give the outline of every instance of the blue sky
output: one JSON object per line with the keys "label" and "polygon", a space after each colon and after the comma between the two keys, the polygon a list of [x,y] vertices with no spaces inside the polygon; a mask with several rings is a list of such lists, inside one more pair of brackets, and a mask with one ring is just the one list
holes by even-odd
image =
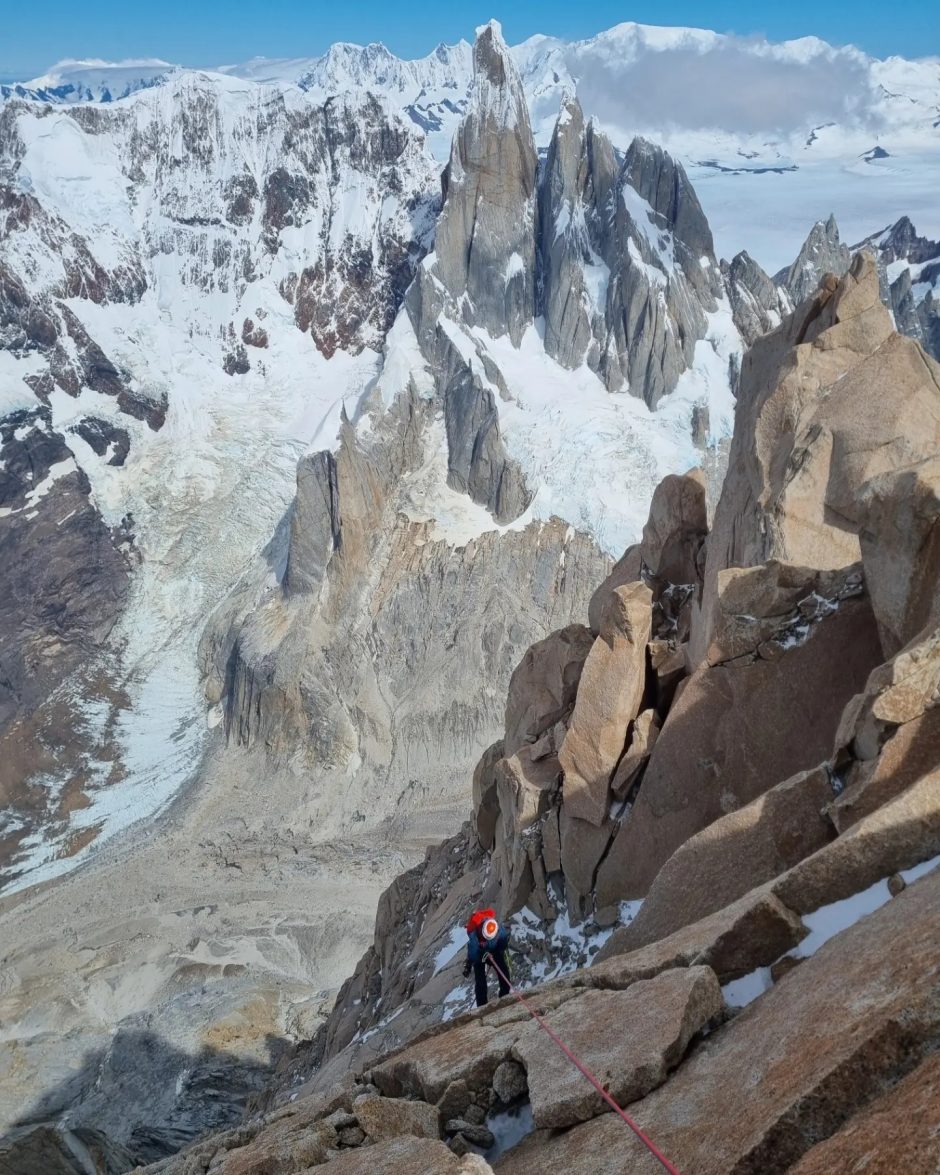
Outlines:
{"label": "blue sky", "polygon": [[241,61],[255,55],[286,56],[316,55],[334,41],[382,41],[401,56],[421,56],[440,42],[472,36],[473,28],[493,15],[502,20],[506,37],[514,43],[538,31],[568,38],[586,37],[627,19],[655,24],[692,25],[741,34],[763,34],[775,40],[813,34],[837,44],[854,43],[874,55],[940,56],[940,3],[936,0],[853,0],[785,0],[761,4],[740,0],[675,0],[671,3],[564,0],[514,0],[501,12],[498,4],[473,0],[414,0],[406,5],[370,0],[347,4],[282,0],[243,3],[238,0],[164,0],[157,5],[124,0],[46,0],[42,5],[6,0],[0,24],[0,78],[29,78],[63,57],[158,57],[188,65],[207,65]]}

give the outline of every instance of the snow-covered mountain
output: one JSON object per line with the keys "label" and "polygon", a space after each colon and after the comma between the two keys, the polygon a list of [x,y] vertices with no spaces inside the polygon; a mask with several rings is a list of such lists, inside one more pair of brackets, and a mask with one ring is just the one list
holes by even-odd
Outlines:
{"label": "snow-covered mountain", "polygon": [[[289,506],[295,462],[323,428],[326,442],[334,435],[345,396],[357,396],[376,371],[378,349],[431,235],[440,198],[437,171],[413,129],[368,95],[318,106],[293,92],[182,72],[122,103],[66,107],[14,98],[0,107],[0,338],[0,411],[11,424],[4,434],[3,517],[7,597],[2,638],[4,724],[20,722],[65,679],[68,693],[48,732],[49,755],[15,760],[10,790],[19,797],[38,778],[25,812],[14,803],[4,815],[7,845],[24,845],[26,856],[66,863],[77,844],[162,802],[192,770],[206,722],[192,707],[199,690],[195,648],[205,615]],[[116,762],[127,765],[122,787],[102,808],[79,799],[78,834],[71,814],[77,800],[114,779]],[[115,603],[71,626],[69,612],[81,594]],[[81,670],[101,654],[110,658],[105,699],[97,671],[86,681]],[[72,534],[69,550],[50,560],[49,536]],[[125,598],[123,562],[134,569],[128,611]],[[46,826],[46,838],[28,839],[37,820]],[[112,692],[120,680],[134,698]],[[205,540],[226,535],[221,549]]]}
{"label": "snow-covered mountain", "polygon": [[[937,148],[940,123],[940,60],[876,59],[850,46],[836,47],[812,36],[781,43],[685,28],[663,28],[627,22],[580,42],[537,35],[510,49],[527,97],[537,147],[547,149],[562,100],[576,94],[584,111],[624,151],[637,133],[661,143],[682,161],[698,188],[721,254],[729,256],[745,247],[771,272],[790,261],[808,224],[834,210],[851,240],[906,214],[932,236],[940,233],[933,190],[940,177]],[[265,85],[300,89],[317,103],[339,94],[375,93],[425,132],[429,149],[442,164],[447,159],[453,134],[466,109],[472,78],[470,45],[462,40],[415,60],[399,60],[382,45],[336,44],[320,57],[254,60],[211,68],[210,72]],[[0,88],[0,92],[65,103],[110,101],[148,85],[171,84],[174,69],[161,62],[123,63],[63,62],[40,79]]]}
{"label": "snow-covered mountain", "polygon": [[[7,87],[0,109],[0,407],[6,419],[3,517],[12,608],[4,630],[4,722],[18,727],[45,697],[58,697],[41,772],[26,755],[9,789],[31,801],[4,816],[8,859],[60,871],[95,838],[161,806],[191,774],[206,740],[195,645],[204,619],[263,548],[269,560],[249,573],[250,595],[281,579],[288,549],[269,542],[291,501],[295,461],[312,447],[336,448],[344,418],[365,438],[380,402],[388,410],[417,394],[421,431],[393,463],[396,508],[451,545],[559,516],[614,555],[639,532],[651,491],[662,475],[700,461],[699,444],[728,435],[739,351],[815,283],[819,259],[809,241],[791,277],[776,287],[750,257],[720,267],[710,224],[678,158],[622,129],[633,120],[631,71],[674,65],[691,55],[702,65],[704,86],[720,62],[751,59],[797,71],[850,66],[867,80],[841,116],[888,120],[896,100],[871,82],[890,66],[813,41],[773,47],[695,31],[624,25],[581,44],[536,37],[511,51],[499,41],[487,73],[465,42],[404,63],[380,46],[337,46],[315,61],[254,62],[209,73],[146,63],[66,63],[24,87]],[[925,342],[936,325],[929,242],[885,255],[885,295]],[[891,125],[917,143],[930,142],[931,63],[894,63],[910,99]],[[710,130],[665,121],[658,138],[743,141],[715,117]],[[708,184],[778,182],[782,175],[708,165]],[[109,606],[72,616],[75,564],[83,566],[84,592]],[[71,536],[61,563],[48,559],[50,535]],[[442,142],[448,142],[443,213],[439,180]],[[489,171],[514,177],[490,191]],[[206,533],[226,535],[222,550],[205,542]],[[848,252],[825,247],[844,269]]]}

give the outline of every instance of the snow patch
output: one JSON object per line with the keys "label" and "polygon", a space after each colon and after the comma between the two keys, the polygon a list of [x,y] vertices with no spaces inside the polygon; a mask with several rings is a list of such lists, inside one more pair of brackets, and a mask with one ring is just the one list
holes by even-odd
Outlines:
{"label": "snow patch", "polygon": [[[653,411],[631,394],[610,394],[597,375],[585,365],[569,372],[544,353],[540,320],[527,329],[517,349],[507,337],[494,339],[479,327],[470,331],[501,370],[510,395],[500,403],[500,426],[509,454],[519,462],[535,494],[528,513],[545,521],[555,514],[593,535],[604,550],[616,557],[641,535],[653,491],[665,475],[700,465],[703,453],[693,445],[690,426],[693,407],[704,402],[708,406],[711,444],[732,433],[735,402],[728,382],[729,358],[741,349],[728,304],[724,302],[709,316],[706,337],[697,343],[692,367],[680,376],[676,389]],[[454,336],[464,333],[454,326]]]}
{"label": "snow patch", "polygon": [[467,944],[467,932],[463,926],[457,926],[452,929],[448,940],[435,957],[432,977],[435,976],[456,958]]}
{"label": "snow patch", "polygon": [[[0,518],[29,511],[44,497],[50,492],[57,481],[79,470],[73,457],[69,457],[50,466],[46,476],[38,483],[29,490],[22,505],[18,507],[0,507]],[[27,513],[27,517],[33,517],[33,513]]]}
{"label": "snow patch", "polygon": [[484,1156],[488,1163],[492,1163],[498,1158],[514,1147],[536,1129],[530,1102],[526,1102],[491,1115],[486,1120],[485,1124],[494,1136],[494,1143]]}
{"label": "snow patch", "polygon": [[[790,954],[799,959],[811,958],[826,943],[887,903],[892,898],[886,878],[849,897],[819,908],[812,913],[802,917],[810,932]],[[747,975],[723,986],[722,990],[727,1004],[732,1007],[745,1007],[773,986],[770,967],[760,967]],[[940,867],[940,854],[907,870],[900,871],[900,875],[908,885]]]}
{"label": "snow patch", "polygon": [[761,967],[747,975],[723,985],[722,990],[725,1002],[729,1007],[742,1008],[748,1005],[773,986],[773,982],[769,967]]}
{"label": "snow patch", "polygon": [[514,276],[525,272],[525,267],[521,255],[514,251],[509,258],[504,271],[504,283],[508,285]]}
{"label": "snow patch", "polygon": [[618,923],[608,927],[600,927],[591,919],[573,925],[560,894],[555,894],[556,904],[560,909],[553,922],[547,925],[528,907],[524,907],[509,919],[510,951],[514,943],[530,944],[547,954],[547,958],[540,959],[532,965],[529,971],[529,982],[533,984],[542,983],[589,965],[617,927],[632,922],[642,905],[642,900],[620,903]]}
{"label": "snow patch", "polygon": [[468,991],[466,984],[454,988],[445,996],[442,1005],[441,1022],[447,1022],[465,1012],[470,1011],[474,1005],[475,999],[472,991]]}

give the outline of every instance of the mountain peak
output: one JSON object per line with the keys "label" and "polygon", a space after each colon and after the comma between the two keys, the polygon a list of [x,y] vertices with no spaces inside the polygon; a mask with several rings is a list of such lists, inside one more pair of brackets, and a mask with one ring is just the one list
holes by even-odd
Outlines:
{"label": "mountain peak", "polygon": [[504,85],[510,74],[515,75],[515,71],[499,22],[493,20],[477,29],[477,34],[473,52],[474,72],[476,78],[484,78],[497,87]]}
{"label": "mountain peak", "polygon": [[492,17],[490,20],[479,26],[475,30],[476,39],[479,40],[488,34],[495,39],[505,48],[506,44],[503,35],[501,22]]}

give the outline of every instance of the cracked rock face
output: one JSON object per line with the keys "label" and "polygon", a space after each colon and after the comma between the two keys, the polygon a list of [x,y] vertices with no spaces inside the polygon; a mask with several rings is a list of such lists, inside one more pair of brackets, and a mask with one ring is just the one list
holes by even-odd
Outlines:
{"label": "cracked rock face", "polygon": [[0,731],[18,715],[29,713],[61,678],[84,658],[101,649],[123,605],[129,587],[128,563],[117,547],[123,536],[113,535],[90,500],[90,486],[63,438],[50,429],[47,415],[41,411],[10,414],[0,424],[2,467],[0,474],[0,545],[4,603],[0,641],[0,662],[4,665],[0,690]]}
{"label": "cracked rock face", "polygon": [[779,326],[782,320],[794,307],[788,289],[776,283],[745,250],[735,256],[730,263],[722,261],[721,268],[735,323],[746,346],[751,346],[758,338]]}
{"label": "cracked rock face", "polygon": [[546,350],[564,366],[573,368],[584,362],[597,371],[610,391],[628,391],[653,407],[674,388],[681,373],[691,364],[696,341],[706,333],[706,312],[715,310],[721,288],[710,228],[682,166],[659,147],[637,137],[620,165],[609,141],[589,123],[586,127],[578,101],[570,100],[562,110],[542,174],[539,195],[541,295]]}
{"label": "cracked rock face", "polygon": [[435,236],[435,273],[457,303],[466,295],[476,324],[496,336],[507,334],[517,346],[526,327],[532,320],[535,305],[536,187],[537,158],[523,88],[497,24],[493,22],[481,29],[473,48],[474,86],[469,110],[456,135],[444,180],[444,204]]}
{"label": "cracked rock face", "polygon": [[[636,1101],[664,1082],[670,1069],[683,1057],[693,1037],[723,1010],[723,1001],[718,981],[709,967],[669,970],[653,979],[635,984],[623,992],[590,991],[550,1015],[550,1024],[621,1106]],[[529,1094],[536,1127],[558,1129],[595,1117],[606,1110],[605,1103],[568,1060],[542,1032],[527,1036],[513,1049],[527,1070]],[[616,1043],[611,1048],[611,1026],[617,1024]]]}

